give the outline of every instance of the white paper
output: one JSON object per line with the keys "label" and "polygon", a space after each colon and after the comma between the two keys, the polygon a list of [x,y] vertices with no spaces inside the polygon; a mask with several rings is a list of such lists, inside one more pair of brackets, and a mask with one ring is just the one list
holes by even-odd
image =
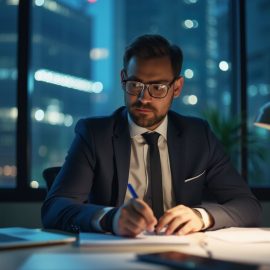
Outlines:
{"label": "white paper", "polygon": [[80,245],[130,245],[159,244],[183,244],[189,244],[190,240],[186,236],[182,236],[170,235],[168,236],[164,234],[159,234],[157,235],[153,233],[143,233],[134,238],[116,236],[111,234],[89,233],[80,233],[79,237],[79,241]]}
{"label": "white paper", "polygon": [[232,228],[223,229],[215,231],[211,231],[204,233],[209,237],[210,237],[225,241],[237,243],[264,243],[269,242],[270,244],[270,228],[250,228],[230,227]]}

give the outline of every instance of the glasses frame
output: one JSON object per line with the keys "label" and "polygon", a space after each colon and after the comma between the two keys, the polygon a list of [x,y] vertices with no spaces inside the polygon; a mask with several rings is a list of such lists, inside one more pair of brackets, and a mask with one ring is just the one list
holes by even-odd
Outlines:
{"label": "glasses frame", "polygon": [[[143,83],[139,81],[133,80],[122,80],[122,82],[123,90],[127,93],[134,96],[140,96],[142,93],[143,91],[143,94],[146,88],[150,96],[154,98],[161,99],[166,97],[172,85],[178,78],[179,77],[174,77],[171,82],[165,83]],[[149,89],[151,85],[165,85],[167,88],[166,94],[164,96],[158,97],[152,95]],[[143,87],[141,91],[137,94],[135,94],[128,92],[126,88],[126,84],[127,82],[131,82],[140,83]]]}

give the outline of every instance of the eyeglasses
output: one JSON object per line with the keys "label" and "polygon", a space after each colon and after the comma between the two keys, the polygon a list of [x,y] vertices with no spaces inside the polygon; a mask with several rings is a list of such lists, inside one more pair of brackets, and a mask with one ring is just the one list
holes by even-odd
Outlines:
{"label": "eyeglasses", "polygon": [[123,88],[127,93],[131,95],[138,96],[146,89],[148,90],[150,96],[154,98],[163,98],[167,96],[168,91],[175,80],[175,77],[171,82],[167,83],[160,83],[146,84],[141,82],[128,80],[123,80],[122,82]]}

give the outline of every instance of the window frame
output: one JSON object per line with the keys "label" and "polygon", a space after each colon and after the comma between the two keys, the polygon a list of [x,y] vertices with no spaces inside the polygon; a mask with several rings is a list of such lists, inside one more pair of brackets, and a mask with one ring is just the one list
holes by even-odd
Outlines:
{"label": "window frame", "polygon": [[30,57],[30,49],[31,19],[32,1],[19,1],[18,10],[18,17],[17,22],[18,28],[17,57],[17,104],[18,114],[16,128],[16,161],[17,171],[16,188],[0,188],[0,201],[5,202],[26,201],[42,201],[46,195],[46,189],[33,189],[29,187],[28,183],[30,168],[30,153],[31,139],[29,135],[29,129],[31,122],[29,111],[28,82],[28,77]]}

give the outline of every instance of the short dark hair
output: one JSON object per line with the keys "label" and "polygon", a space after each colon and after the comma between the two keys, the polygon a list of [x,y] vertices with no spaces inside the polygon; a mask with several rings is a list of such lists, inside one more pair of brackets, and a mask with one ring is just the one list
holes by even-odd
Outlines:
{"label": "short dark hair", "polygon": [[132,57],[136,57],[144,59],[148,59],[167,56],[170,58],[173,71],[175,78],[179,76],[181,71],[183,61],[183,57],[182,50],[176,45],[171,44],[167,39],[160,35],[155,35],[147,34],[138,37],[128,46],[126,48],[123,59],[123,66],[126,71],[128,64]]}

